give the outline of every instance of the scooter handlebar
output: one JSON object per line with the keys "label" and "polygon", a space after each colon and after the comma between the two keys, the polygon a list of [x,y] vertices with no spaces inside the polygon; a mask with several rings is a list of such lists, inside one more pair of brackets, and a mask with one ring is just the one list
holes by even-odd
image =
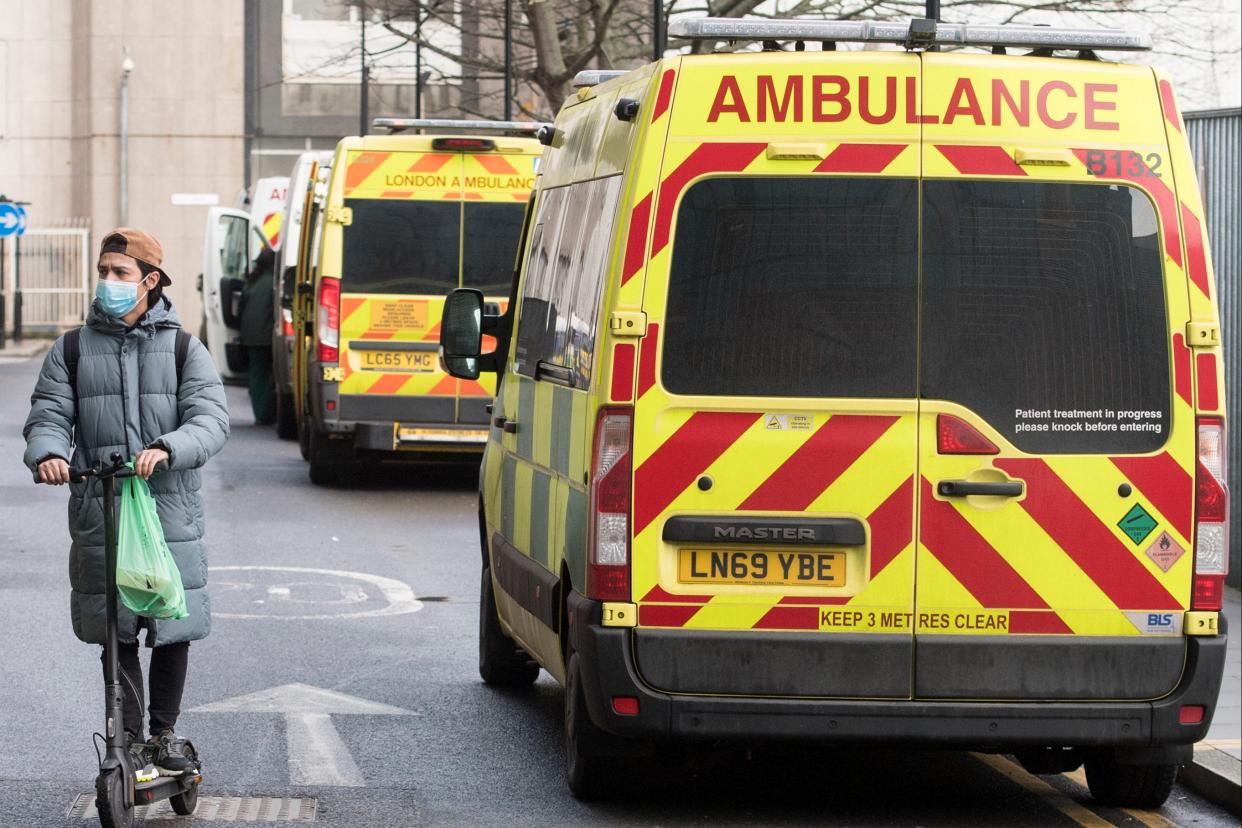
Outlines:
{"label": "scooter handlebar", "polygon": [[106,478],[123,478],[136,476],[136,472],[125,463],[123,455],[118,452],[113,452],[110,458],[111,464],[107,465],[101,462],[97,462],[92,466],[86,469],[70,470],[70,482],[81,482],[89,477]]}

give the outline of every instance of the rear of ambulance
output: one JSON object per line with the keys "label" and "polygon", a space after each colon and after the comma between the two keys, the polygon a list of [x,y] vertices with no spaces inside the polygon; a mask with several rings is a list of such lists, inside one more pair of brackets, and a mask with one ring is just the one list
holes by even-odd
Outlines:
{"label": "rear of ambulance", "polygon": [[341,224],[340,280],[322,279],[318,301],[322,311],[320,361],[337,366],[335,399],[324,397],[337,429],[352,431],[354,451],[396,453],[407,460],[480,453],[487,435],[485,406],[494,392],[491,381],[458,380],[441,371],[436,356],[444,295],[461,286],[479,288],[498,311],[507,302],[524,207],[532,187],[539,144],[529,139],[506,137],[395,136],[363,139],[364,146],[345,152],[340,210],[327,216]]}
{"label": "rear of ambulance", "polygon": [[1169,89],[1147,69],[1081,60],[901,52],[777,53],[688,57],[662,68],[640,110],[650,120],[630,173],[624,256],[612,298],[611,372],[593,440],[586,597],[600,603],[595,637],[574,631],[574,646],[598,665],[586,681],[600,698],[598,723],[617,734],[925,742],[989,748],[1124,748],[1137,764],[1173,761],[1206,732],[1223,669],[1224,631],[1219,612],[1228,541],[1219,327],[1194,172]]}

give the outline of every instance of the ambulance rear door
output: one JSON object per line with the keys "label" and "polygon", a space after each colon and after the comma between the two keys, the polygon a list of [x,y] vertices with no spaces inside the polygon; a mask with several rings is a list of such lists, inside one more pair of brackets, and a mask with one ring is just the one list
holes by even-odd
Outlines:
{"label": "ambulance rear door", "polygon": [[1157,698],[1175,688],[1184,663],[1183,614],[1190,600],[1195,421],[1191,403],[1190,355],[1183,338],[1189,313],[1174,185],[1161,110],[1151,70],[1079,60],[926,53],[923,57],[923,227],[915,687],[916,698],[1055,700]]}
{"label": "ambulance rear door", "polygon": [[[487,313],[499,315],[507,311],[526,206],[534,186],[535,173],[540,157],[533,141],[522,141],[522,151],[513,151],[519,142],[509,139],[483,139],[497,146],[497,151],[465,151],[462,157],[464,179],[462,211],[461,287],[480,289],[484,294]],[[496,394],[496,376],[490,373],[482,375],[477,381],[458,380],[458,423],[486,426],[491,420],[486,409]],[[484,344],[484,352],[495,350],[496,342],[488,335]]]}
{"label": "ambulance rear door", "polygon": [[684,59],[675,79],[662,77],[673,103],[655,101],[650,118],[671,118],[659,182],[634,200],[651,228],[630,229],[630,244],[647,250],[643,299],[646,327],[637,358],[633,437],[632,594],[639,607],[634,653],[645,682],[666,692],[821,697],[908,698],[911,693],[918,277],[918,125],[906,121],[907,102],[917,91],[919,59],[900,53],[850,52],[830,56],[769,53]]}
{"label": "ambulance rear door", "polygon": [[341,418],[346,420],[397,423],[393,447],[402,439],[401,428],[422,428],[427,424],[453,424],[456,419],[457,380],[440,370],[436,357],[444,296],[458,286],[461,249],[461,155],[451,152],[348,150],[345,160],[343,202],[348,218],[343,228],[340,311]]}

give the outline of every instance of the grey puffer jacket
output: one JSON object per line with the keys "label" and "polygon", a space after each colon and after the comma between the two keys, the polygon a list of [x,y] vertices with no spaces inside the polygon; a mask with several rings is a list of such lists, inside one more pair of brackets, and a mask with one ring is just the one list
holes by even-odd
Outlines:
{"label": "grey puffer jacket", "polygon": [[[230,432],[224,389],[206,348],[196,338],[190,342],[178,391],[174,342],[180,322],[168,298],[163,298],[131,329],[93,305],[80,335],[76,404],[64,361],[63,337],[48,351],[32,397],[32,407],[23,432],[28,445],[23,460],[34,474],[39,463],[53,455],[69,460],[71,468],[84,468],[119,451],[130,460],[146,447],[161,447],[170,454],[169,471],[152,474],[149,483],[168,545],[178,566],[186,593],[188,616],[181,620],[137,618],[120,605],[120,640],[133,643],[140,628],[147,627],[146,646],[159,646],[204,638],[211,628],[210,606],[206,589],[207,569],[200,467],[222,448]],[[102,644],[105,636],[105,568],[102,483],[90,478],[82,483],[72,483],[69,502],[71,611],[74,633],[85,642]]]}

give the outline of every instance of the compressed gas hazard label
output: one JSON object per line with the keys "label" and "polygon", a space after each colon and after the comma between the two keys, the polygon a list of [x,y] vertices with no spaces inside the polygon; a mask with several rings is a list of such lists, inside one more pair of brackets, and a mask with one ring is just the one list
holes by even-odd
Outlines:
{"label": "compressed gas hazard label", "polygon": [[1139,545],[1154,529],[1157,525],[1157,521],[1139,504],[1135,504],[1117,524],[1120,529],[1131,539],[1134,544]]}

